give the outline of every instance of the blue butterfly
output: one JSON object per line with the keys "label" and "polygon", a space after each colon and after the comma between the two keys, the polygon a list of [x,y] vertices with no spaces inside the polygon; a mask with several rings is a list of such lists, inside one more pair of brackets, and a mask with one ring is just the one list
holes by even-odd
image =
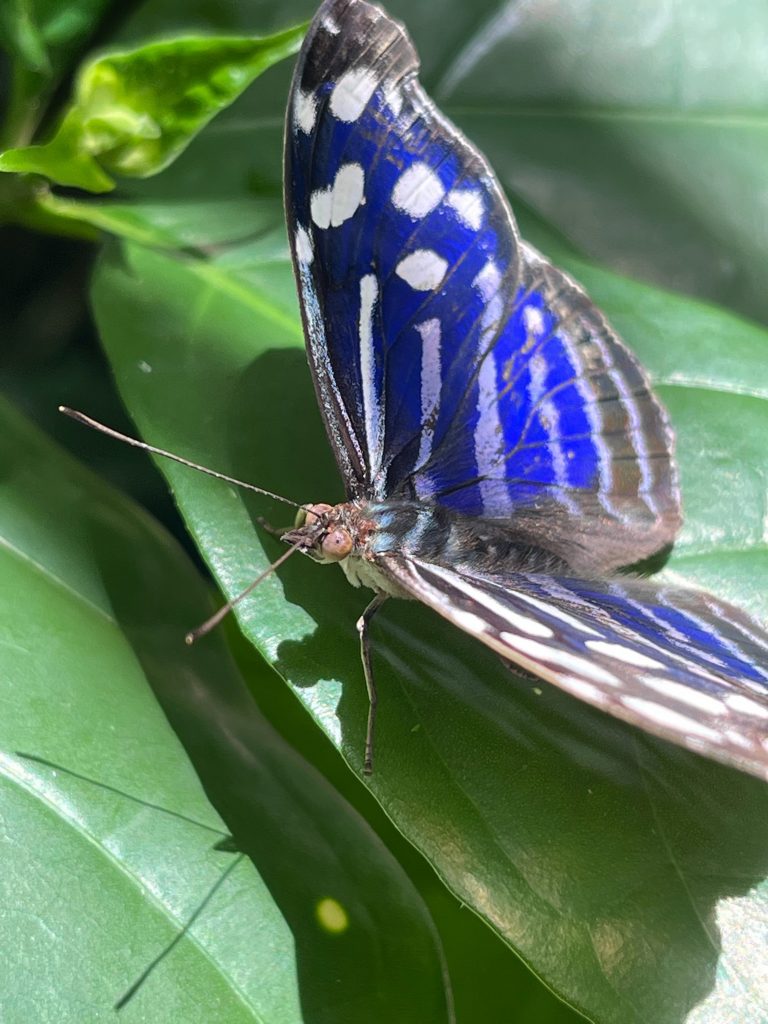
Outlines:
{"label": "blue butterfly", "polygon": [[645,374],[580,286],[521,239],[510,207],[487,161],[437,109],[417,81],[418,57],[403,27],[366,0],[325,0],[312,23],[298,61],[288,104],[285,157],[286,213],[309,358],[319,405],[348,497],[343,505],[308,505],[285,539],[319,562],[339,562],[350,582],[376,592],[358,623],[365,677],[371,702],[364,767],[371,772],[376,696],[368,634],[371,617],[388,596],[419,600],[514,664],[610,714],[706,756],[768,779],[768,634],[743,612],[705,593],[678,589],[615,573],[671,545],[682,522],[671,425]]}

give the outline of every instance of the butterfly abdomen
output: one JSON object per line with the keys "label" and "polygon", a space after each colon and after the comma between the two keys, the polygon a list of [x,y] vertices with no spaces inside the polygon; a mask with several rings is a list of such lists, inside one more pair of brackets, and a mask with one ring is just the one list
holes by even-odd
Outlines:
{"label": "butterfly abdomen", "polygon": [[555,554],[529,542],[525,536],[516,532],[513,523],[481,519],[462,515],[440,506],[421,503],[393,502],[367,505],[362,515],[374,525],[365,548],[376,557],[397,550],[440,565],[471,568],[478,571],[502,568],[508,571],[550,572],[568,572],[568,565]]}

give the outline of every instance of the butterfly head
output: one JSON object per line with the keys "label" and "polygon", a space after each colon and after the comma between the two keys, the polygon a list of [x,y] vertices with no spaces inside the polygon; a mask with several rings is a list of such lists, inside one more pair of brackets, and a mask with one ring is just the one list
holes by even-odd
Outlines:
{"label": "butterfly head", "polygon": [[341,562],[354,552],[358,542],[359,518],[348,504],[333,506],[323,503],[305,505],[298,511],[294,528],[282,535],[282,541],[293,544],[299,544],[301,551],[317,561],[323,563]]}

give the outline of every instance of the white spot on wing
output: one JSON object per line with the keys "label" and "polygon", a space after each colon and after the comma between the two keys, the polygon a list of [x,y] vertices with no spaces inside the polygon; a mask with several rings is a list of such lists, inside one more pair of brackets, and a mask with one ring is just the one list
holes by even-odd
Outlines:
{"label": "white spot on wing", "polygon": [[447,261],[432,250],[424,249],[418,249],[400,261],[396,268],[397,275],[416,290],[425,291],[435,290],[441,283],[445,276],[448,266]]}
{"label": "white spot on wing", "polygon": [[314,223],[321,229],[326,229],[330,226],[331,220],[332,198],[332,188],[316,190],[311,196],[310,205],[311,217]]}
{"label": "white spot on wing", "polygon": [[548,362],[540,352],[529,359],[529,368],[530,382],[528,387],[529,399],[534,406],[539,402],[546,391],[546,380],[549,370]]}
{"label": "white spot on wing", "polygon": [[297,89],[294,99],[294,121],[298,128],[305,133],[309,134],[315,126],[317,110],[317,97],[312,93],[305,93],[301,89]]}
{"label": "white spot on wing", "polygon": [[705,739],[720,745],[722,741],[720,733],[685,715],[656,702],[636,697],[627,696],[622,698],[623,705],[650,721],[655,723],[677,734],[688,737]]}
{"label": "white spot on wing", "polygon": [[360,164],[351,163],[342,166],[337,173],[333,185],[325,189],[319,189],[312,193],[310,205],[312,219],[319,228],[326,229],[330,226],[337,227],[352,217],[364,200],[364,172]]}
{"label": "white spot on wing", "polygon": [[559,679],[559,685],[568,692],[581,699],[596,705],[602,705],[608,702],[608,695],[593,684],[568,676],[561,676]]}
{"label": "white spot on wing", "polygon": [[[530,635],[548,638],[552,638],[554,634],[551,629],[542,623],[507,609],[505,617],[510,624],[518,630]],[[515,644],[518,635],[505,631],[500,633],[501,639],[510,644]]]}
{"label": "white spot on wing", "polygon": [[[478,377],[478,406],[480,413],[474,436],[475,446],[475,454],[479,477],[490,477],[497,469],[503,454],[503,433],[498,408],[498,394],[496,362],[493,351],[489,351],[481,361]],[[479,483],[485,509],[491,509],[496,488],[495,483],[491,480],[485,479]]]}
{"label": "white spot on wing", "polygon": [[568,671],[593,682],[606,684],[612,686],[621,686],[621,680],[603,668],[586,659],[573,654],[567,650],[526,638],[515,637],[513,644],[510,640],[510,646],[540,663],[564,668]]}
{"label": "white spot on wing", "polygon": [[369,70],[361,68],[353,68],[345,73],[334,86],[330,99],[330,110],[335,117],[344,122],[351,123],[357,120],[367,105],[376,87],[377,79]]}
{"label": "white spot on wing", "polygon": [[643,668],[658,668],[663,667],[662,663],[630,647],[601,640],[586,640],[586,647],[596,652],[630,665]]}
{"label": "white spot on wing", "polygon": [[299,224],[296,230],[295,245],[296,256],[300,263],[307,265],[311,264],[313,259],[313,250],[311,238],[306,230]]}
{"label": "white spot on wing", "polygon": [[[565,612],[558,606],[547,602],[526,593],[518,592],[518,597],[522,600],[560,621],[571,628],[588,635],[601,636],[599,632],[577,618]],[[562,595],[557,594],[553,585],[554,581],[548,580],[546,585],[548,590],[552,592],[553,596],[562,596],[567,600],[571,597],[570,593],[559,587],[557,589],[562,591]]]}
{"label": "white spot on wing", "polygon": [[527,333],[532,335],[536,338],[542,337],[544,330],[544,320],[541,310],[535,306],[529,304],[524,307],[522,314],[523,322]]}
{"label": "white spot on wing", "polygon": [[484,620],[480,617],[470,612],[454,609],[452,612],[452,617],[454,621],[459,627],[472,634],[481,635],[487,631],[487,626]]}
{"label": "white spot on wing", "polygon": [[[481,333],[479,349],[478,398],[477,406],[479,415],[474,437],[475,456],[479,477],[491,476],[498,467],[499,461],[503,457],[504,439],[498,404],[497,368],[493,352],[488,350],[499,324],[503,309],[503,300],[500,293],[502,278],[501,273],[493,260],[489,260],[473,280],[473,286],[477,288],[485,304],[481,319]],[[484,507],[491,508],[496,487],[493,480],[481,480],[479,485]]]}
{"label": "white spot on wing", "polygon": [[420,162],[410,167],[400,176],[393,190],[392,201],[396,208],[415,219],[421,219],[431,212],[442,200],[445,194],[444,188],[439,178],[427,164]]}
{"label": "white spot on wing", "polygon": [[723,715],[727,710],[722,699],[710,694],[663,677],[653,676],[642,676],[642,682],[649,688],[669,698],[708,714]]}
{"label": "white spot on wing", "polygon": [[337,174],[333,189],[331,225],[337,227],[354,214],[363,201],[364,191],[364,173],[361,166],[355,163],[342,166]]}
{"label": "white spot on wing", "polygon": [[363,401],[367,444],[370,460],[370,475],[373,480],[380,466],[383,443],[383,416],[375,379],[375,364],[373,326],[373,315],[378,296],[378,284],[374,274],[367,274],[360,281],[360,312],[359,323],[360,367],[363,390]]}
{"label": "white spot on wing", "polygon": [[442,380],[441,369],[441,322],[435,318],[414,326],[421,338],[421,403],[422,425],[420,448],[416,466],[420,467],[428,460],[431,454],[435,423],[438,411]]}
{"label": "white spot on wing", "polygon": [[742,749],[751,750],[753,746],[752,742],[747,738],[734,729],[726,729],[723,734],[726,740],[733,745],[741,748]]}
{"label": "white spot on wing", "polygon": [[[489,592],[474,585],[458,574],[431,564],[428,571],[445,580],[449,585],[511,626],[530,635],[551,638],[554,634],[545,624],[517,613],[507,605],[495,599]],[[516,644],[518,639],[517,635],[501,632],[501,638],[512,645]]]}
{"label": "white spot on wing", "polygon": [[323,28],[331,35],[338,35],[340,31],[340,27],[330,15],[328,15],[323,18],[321,23]]}
{"label": "white spot on wing", "polygon": [[404,100],[402,91],[399,85],[394,83],[389,83],[385,86],[384,93],[384,99],[396,119],[399,115],[403,106]]}
{"label": "white spot on wing", "polygon": [[[497,297],[501,284],[502,276],[494,261],[491,258],[478,273],[473,281],[473,286],[479,290],[483,299],[486,303],[490,303]],[[500,315],[500,308],[497,313]]]}
{"label": "white spot on wing", "polygon": [[730,694],[725,699],[725,703],[733,710],[739,713],[765,719],[768,718],[768,710],[762,705],[748,697],[738,694]]}
{"label": "white spot on wing", "polygon": [[454,210],[462,223],[474,230],[479,230],[482,224],[485,212],[485,207],[482,194],[474,189],[454,189],[447,195],[447,202]]}

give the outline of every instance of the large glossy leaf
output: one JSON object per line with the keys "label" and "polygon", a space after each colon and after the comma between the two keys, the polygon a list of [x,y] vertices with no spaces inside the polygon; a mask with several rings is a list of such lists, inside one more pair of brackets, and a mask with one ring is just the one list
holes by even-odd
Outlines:
{"label": "large glossy leaf", "polygon": [[[759,965],[743,952],[766,928],[762,882],[768,863],[768,790],[765,785],[654,741],[546,688],[515,677],[474,644],[414,605],[386,608],[375,628],[381,705],[374,793],[400,829],[427,854],[447,884],[517,949],[560,993],[599,1021],[720,1022],[725,1001],[734,1021],[759,1020],[768,1010]],[[113,248],[98,270],[93,296],[97,320],[123,396],[144,435],[156,443],[302,500],[335,500],[341,494],[309,384],[282,235],[263,207],[255,242],[221,252],[215,261],[158,253],[133,244]],[[581,265],[573,264],[652,371],[669,405],[679,436],[688,523],[668,570],[691,582],[704,582],[759,614],[767,613],[768,559],[763,535],[767,380],[764,332],[723,313]],[[360,768],[366,704],[352,623],[366,601],[333,570],[294,560],[240,609],[240,624],[295,690],[356,771]],[[265,506],[173,465],[164,468],[190,529],[226,593],[235,594],[280,550],[260,538],[251,521]],[[278,505],[269,511],[279,521],[286,516]]]}
{"label": "large glossy leaf", "polygon": [[47,143],[8,150],[0,155],[0,171],[41,174],[57,184],[75,186],[93,192],[109,191],[115,185],[112,175],[144,177],[160,172],[186,147],[198,131],[231,102],[265,69],[297,50],[304,31],[299,27],[265,38],[219,37],[189,37],[149,43],[128,52],[112,54],[87,62],[78,75],[75,97],[53,138]]}
{"label": "large glossy leaf", "polygon": [[[113,1007],[164,949],[166,953],[120,1013],[125,1021],[247,1022],[450,1020],[441,956],[430,919],[404,873],[363,821],[268,727],[257,711],[220,637],[193,652],[184,647],[183,632],[210,609],[205,586],[180,550],[150,519],[95,479],[3,405],[0,409],[0,458],[4,481],[0,502],[0,679],[3,713],[0,728],[0,848],[4,954],[0,971],[0,1017],[11,1024],[24,1021],[95,1022],[117,1019]],[[173,730],[181,737],[209,796],[224,815],[226,826],[209,802]],[[244,856],[213,847],[229,829]],[[251,682],[273,687],[277,680],[265,667]]]}

